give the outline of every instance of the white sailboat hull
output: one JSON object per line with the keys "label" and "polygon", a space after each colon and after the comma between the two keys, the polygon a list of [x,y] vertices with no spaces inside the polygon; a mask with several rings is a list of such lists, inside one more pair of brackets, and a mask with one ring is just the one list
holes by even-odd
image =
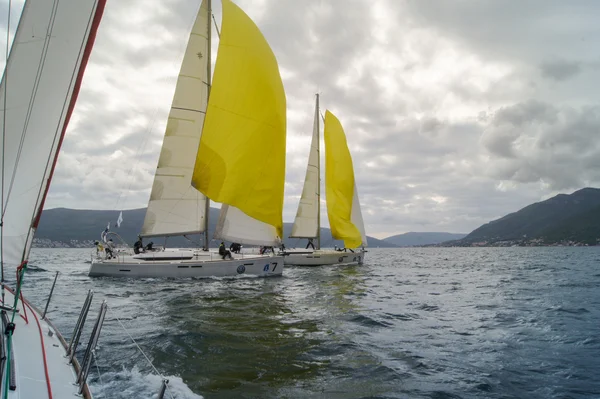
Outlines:
{"label": "white sailboat hull", "polygon": [[88,274],[91,277],[119,277],[142,278],[199,278],[222,277],[233,277],[243,275],[263,277],[280,276],[284,268],[284,256],[246,256],[231,260],[224,260],[217,256],[204,256],[194,260],[174,261],[165,261],[137,260],[130,258],[103,260],[93,260]]}
{"label": "white sailboat hull", "polygon": [[292,266],[313,266],[336,265],[359,265],[363,263],[366,251],[347,252],[332,250],[316,250],[312,251],[308,250],[307,251],[285,252],[284,259],[285,265]]}
{"label": "white sailboat hull", "polygon": [[[24,305],[29,320],[28,324],[18,313],[15,318],[15,331],[12,341],[12,345],[15,362],[16,390],[8,392],[8,398],[48,398],[48,390],[46,380],[46,371],[54,398],[82,398],[78,393],[78,387],[76,383],[76,369],[74,364],[69,364],[66,355],[66,343],[58,331],[49,321],[42,319],[40,312],[32,305],[25,305],[19,300],[18,308],[20,315],[24,314]],[[14,302],[14,295],[7,289],[5,293],[5,304],[11,306]],[[84,398],[92,398],[86,384],[84,391]],[[44,367],[44,359],[47,364],[47,368]],[[3,374],[6,378],[6,368]],[[9,317],[13,312],[8,312]],[[77,362],[77,371],[79,366]]]}

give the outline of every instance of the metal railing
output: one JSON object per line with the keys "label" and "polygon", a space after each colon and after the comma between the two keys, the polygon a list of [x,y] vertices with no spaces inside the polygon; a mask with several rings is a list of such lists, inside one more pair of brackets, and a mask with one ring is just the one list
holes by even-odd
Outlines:
{"label": "metal railing", "polygon": [[83,392],[87,379],[92,360],[92,355],[97,345],[107,309],[106,301],[104,300],[101,305],[99,313],[94,326],[84,355],[76,382],[79,384],[79,395]]}
{"label": "metal railing", "polygon": [[[105,318],[108,307],[105,299],[101,305],[100,310],[93,328],[82,360],[77,375],[78,394],[80,395],[84,392],[92,361],[96,358],[95,350],[97,346],[100,334]],[[93,297],[93,291],[89,290],[85,301],[82,308],[71,339],[67,349],[67,356],[69,359],[69,363],[73,363],[82,332],[91,304]],[[150,363],[155,372],[162,377],[162,381],[159,393],[157,399],[164,399],[166,393],[169,388],[169,380],[162,376],[126,329],[118,318],[116,318],[136,346]]]}
{"label": "metal railing", "polygon": [[45,319],[46,314],[51,300],[59,272],[60,271],[56,271],[56,273],[54,279],[46,305],[44,311],[42,315],[42,319]]}
{"label": "metal railing", "polygon": [[67,349],[67,357],[69,357],[69,363],[72,363],[81,335],[87,316],[91,303],[93,296],[93,291],[89,290],[85,301],[74,329],[71,340]]}

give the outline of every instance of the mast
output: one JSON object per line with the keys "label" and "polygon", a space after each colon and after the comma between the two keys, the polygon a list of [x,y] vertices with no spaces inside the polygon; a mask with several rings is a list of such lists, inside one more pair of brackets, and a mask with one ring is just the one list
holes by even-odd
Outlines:
{"label": "mast", "polygon": [[[210,98],[211,82],[211,51],[212,13],[212,0],[207,0],[208,15],[207,16],[207,35],[208,39],[207,54],[208,58],[207,67],[207,105],[208,103],[208,98]],[[208,252],[209,248],[209,230],[208,232],[209,225],[210,203],[210,199],[206,196],[205,203],[204,228],[203,243],[203,250]]]}
{"label": "mast", "polygon": [[317,209],[317,234],[316,241],[317,239],[316,248],[317,250],[321,249],[321,236],[320,232],[321,226],[320,222],[321,214],[321,210],[320,206],[321,202],[320,198],[321,186],[320,163],[320,138],[319,115],[319,95],[317,92],[316,97],[316,118],[317,130],[318,134],[317,147],[317,172],[318,176],[317,193],[317,202],[318,200]]}

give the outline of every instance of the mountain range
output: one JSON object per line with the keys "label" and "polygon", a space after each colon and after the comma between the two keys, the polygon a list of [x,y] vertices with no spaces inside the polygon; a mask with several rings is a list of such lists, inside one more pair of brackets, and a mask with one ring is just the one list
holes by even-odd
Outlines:
{"label": "mountain range", "polygon": [[[35,236],[38,243],[42,240],[57,241],[70,245],[76,242],[99,240],[101,233],[110,221],[110,231],[116,233],[130,245],[135,242],[143,224],[146,208],[142,208],[123,211],[123,221],[120,227],[115,226],[120,211],[96,210],[81,210],[62,208],[44,209],[41,217],[39,226]],[[189,235],[190,240],[183,237],[168,237],[167,242],[170,247],[194,247],[202,243],[200,235]],[[332,238],[330,229],[321,227],[321,247],[328,248],[336,246],[343,247],[343,242]],[[220,212],[219,208],[211,208],[209,216],[209,236],[212,237]],[[370,247],[396,247],[391,243],[368,236],[367,240]],[[307,240],[286,238],[283,243],[289,248],[302,247],[306,246]],[[145,243],[152,241],[157,245],[165,244],[165,238],[157,237],[150,239],[144,239]],[[292,223],[284,223],[284,234],[287,238],[291,233]],[[217,247],[220,241],[212,240],[209,246]]]}
{"label": "mountain range", "polygon": [[486,245],[498,243],[526,243],[544,245],[562,244],[573,245],[596,245],[600,240],[600,189],[592,188],[583,188],[571,194],[560,194],[544,201],[538,202],[525,207],[518,211],[487,223],[476,229],[462,239],[445,243],[447,245],[471,245],[475,244]]}
{"label": "mountain range", "polygon": [[[445,246],[518,245],[595,245],[600,243],[600,189],[592,188],[585,188],[570,194],[561,194],[546,200],[529,205],[518,211],[484,224],[467,235],[438,232],[413,232],[391,236],[382,240],[368,236],[369,247],[403,247],[436,245]],[[116,221],[120,211],[92,210],[81,210],[61,208],[44,210],[36,235],[36,241],[45,240],[52,242],[59,242],[66,246],[90,245],[89,241],[98,240],[107,223],[111,221],[111,231],[116,232],[129,244],[135,241],[142,226],[146,210],[142,208],[123,211],[123,224],[116,228]],[[170,247],[183,247],[198,246],[201,241],[201,235],[192,235],[187,239],[183,237],[170,237],[167,241]],[[343,242],[332,239],[329,228],[321,228],[321,242],[323,247],[343,246]],[[220,210],[216,208],[210,208],[209,236],[213,235]],[[287,248],[304,247],[306,240],[285,238],[284,242]],[[284,233],[287,238],[291,232],[292,223],[284,223]],[[157,245],[164,245],[164,238],[152,238]],[[219,243],[213,239],[210,246],[215,247]]]}
{"label": "mountain range", "polygon": [[399,247],[408,247],[438,244],[447,241],[463,239],[467,234],[448,233],[442,232],[407,232],[409,233],[400,234],[388,237],[383,240],[387,242]]}

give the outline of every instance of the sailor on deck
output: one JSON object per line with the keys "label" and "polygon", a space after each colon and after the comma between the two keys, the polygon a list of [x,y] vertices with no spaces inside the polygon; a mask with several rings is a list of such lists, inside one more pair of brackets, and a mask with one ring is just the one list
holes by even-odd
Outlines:
{"label": "sailor on deck", "polygon": [[225,258],[233,259],[230,251],[225,248],[224,242],[221,242],[219,248],[219,253],[222,257],[222,259],[227,259]]}

